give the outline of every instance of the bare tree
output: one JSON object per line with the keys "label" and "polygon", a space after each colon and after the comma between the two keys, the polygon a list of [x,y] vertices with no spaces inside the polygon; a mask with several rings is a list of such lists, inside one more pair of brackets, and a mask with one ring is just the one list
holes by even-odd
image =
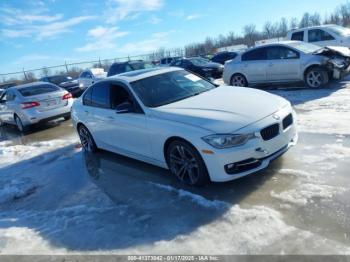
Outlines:
{"label": "bare tree", "polygon": [[257,33],[256,26],[253,24],[249,24],[251,25],[246,25],[243,30],[244,36],[245,40],[246,39],[248,46],[252,46],[256,43],[255,42],[257,39],[258,31]]}

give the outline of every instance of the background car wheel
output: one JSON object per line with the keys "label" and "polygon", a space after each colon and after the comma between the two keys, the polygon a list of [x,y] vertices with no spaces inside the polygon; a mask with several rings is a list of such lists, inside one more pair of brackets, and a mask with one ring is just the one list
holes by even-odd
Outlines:
{"label": "background car wheel", "polygon": [[328,72],[324,69],[317,67],[313,67],[306,72],[305,77],[305,82],[309,88],[319,88],[324,87],[327,83],[328,85],[329,79]]}
{"label": "background car wheel", "polygon": [[210,181],[206,166],[202,158],[198,152],[193,146],[186,142],[180,140],[176,140],[169,145],[166,153],[168,165],[171,173],[175,175],[180,181],[193,186],[202,186],[206,184]]}
{"label": "background car wheel", "polygon": [[248,85],[248,83],[245,77],[241,74],[234,74],[231,79],[231,85],[234,86],[247,87]]}
{"label": "background car wheel", "polygon": [[65,116],[64,119],[66,121],[70,120],[71,118],[70,114],[69,116]]}
{"label": "background car wheel", "polygon": [[14,118],[17,128],[20,132],[24,133],[28,131],[28,127],[23,125],[22,120],[16,115],[15,114]]}
{"label": "background car wheel", "polygon": [[83,125],[80,125],[78,129],[78,133],[81,141],[82,147],[83,147],[85,151],[92,153],[96,152],[98,149],[94,140],[91,134],[87,128]]}

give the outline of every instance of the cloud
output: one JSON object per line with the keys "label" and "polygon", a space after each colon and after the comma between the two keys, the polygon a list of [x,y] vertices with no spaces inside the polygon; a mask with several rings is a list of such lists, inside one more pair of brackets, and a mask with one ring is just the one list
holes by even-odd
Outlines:
{"label": "cloud", "polygon": [[74,17],[66,20],[62,20],[50,23],[42,24],[30,25],[26,25],[22,26],[12,29],[7,29],[7,28],[0,30],[2,36],[6,38],[24,38],[29,37],[34,38],[39,41],[48,38],[52,38],[63,33],[71,32],[71,27],[75,26],[81,23],[95,18],[94,16],[77,16],[79,17]]}
{"label": "cloud", "polygon": [[107,9],[106,14],[108,24],[109,23],[114,23],[120,20],[133,19],[137,18],[140,13],[159,10],[164,4],[163,0],[110,0],[107,5]]}
{"label": "cloud", "polygon": [[187,16],[186,15],[186,20],[191,21],[189,20],[194,20],[202,17],[204,15],[196,14],[191,14]]}
{"label": "cloud", "polygon": [[62,14],[46,15],[41,13],[44,11],[41,9],[35,9],[28,11],[29,10],[24,11],[16,8],[3,7],[1,8],[0,9],[0,23],[6,25],[6,26],[23,25],[31,24],[36,23],[46,23],[53,22],[59,20],[63,17]]}
{"label": "cloud", "polygon": [[154,24],[159,24],[161,21],[162,23],[162,19],[157,17],[158,16],[153,16],[155,15],[151,16],[150,20],[149,18],[149,23]]}
{"label": "cloud", "polygon": [[118,48],[118,51],[125,54],[143,54],[152,52],[162,47],[163,46],[167,45],[168,41],[167,42],[166,37],[170,35],[172,33],[176,31],[174,30],[170,30],[172,31],[163,32],[159,32],[152,34],[150,38],[148,39],[132,43],[128,43]]}
{"label": "cloud", "polygon": [[123,31],[119,31],[119,27],[109,27],[99,26],[89,30],[87,34],[88,38],[90,38],[90,42],[89,42],[83,46],[75,49],[77,50],[75,51],[82,52],[86,52],[100,50],[112,49],[116,47],[115,40],[128,34],[129,34],[129,32]]}

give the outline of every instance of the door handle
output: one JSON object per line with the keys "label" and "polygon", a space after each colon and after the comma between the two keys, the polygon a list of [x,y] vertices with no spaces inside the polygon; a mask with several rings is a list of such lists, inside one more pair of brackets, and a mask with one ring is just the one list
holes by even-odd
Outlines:
{"label": "door handle", "polygon": [[112,116],[108,116],[108,119],[112,120],[116,119]]}
{"label": "door handle", "polygon": [[85,110],[83,111],[87,114],[89,114],[89,111]]}
{"label": "door handle", "polygon": [[270,67],[274,66],[274,64],[272,63],[270,63],[269,66]]}

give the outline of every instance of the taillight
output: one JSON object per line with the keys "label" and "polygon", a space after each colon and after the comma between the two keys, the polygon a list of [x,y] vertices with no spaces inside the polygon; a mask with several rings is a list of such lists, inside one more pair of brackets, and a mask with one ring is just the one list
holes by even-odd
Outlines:
{"label": "taillight", "polygon": [[63,95],[62,100],[65,100],[73,98],[72,94],[70,93],[66,93],[68,94]]}
{"label": "taillight", "polygon": [[23,102],[25,103],[21,103],[21,108],[23,109],[27,109],[35,107],[40,106],[40,103],[38,102]]}

